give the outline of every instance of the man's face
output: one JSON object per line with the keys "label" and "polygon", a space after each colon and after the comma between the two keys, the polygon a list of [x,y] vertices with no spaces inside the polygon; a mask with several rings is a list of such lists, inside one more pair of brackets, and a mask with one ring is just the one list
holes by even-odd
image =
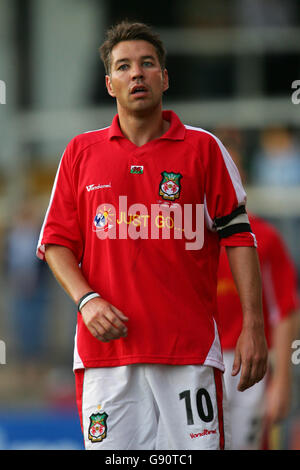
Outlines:
{"label": "man's face", "polygon": [[119,110],[121,108],[127,112],[144,113],[153,109],[161,104],[163,92],[168,89],[168,75],[166,70],[162,71],[155,48],[151,43],[143,40],[133,40],[119,42],[112,50],[111,57],[111,68],[110,75],[106,77],[106,84],[108,92],[111,96],[116,98]]}

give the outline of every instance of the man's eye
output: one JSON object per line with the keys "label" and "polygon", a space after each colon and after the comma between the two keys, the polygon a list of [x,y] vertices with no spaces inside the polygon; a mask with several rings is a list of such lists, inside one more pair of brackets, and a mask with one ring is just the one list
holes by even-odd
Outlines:
{"label": "man's eye", "polygon": [[146,61],[142,64],[147,67],[151,67],[153,65],[152,62],[148,61]]}
{"label": "man's eye", "polygon": [[128,64],[123,64],[119,66],[118,69],[118,70],[122,70],[120,71],[125,70],[126,70],[128,66]]}

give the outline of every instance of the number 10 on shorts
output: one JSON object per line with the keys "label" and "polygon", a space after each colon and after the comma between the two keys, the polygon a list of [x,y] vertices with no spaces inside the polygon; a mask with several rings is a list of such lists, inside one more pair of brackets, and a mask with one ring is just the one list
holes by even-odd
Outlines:
{"label": "number 10 on shorts", "polygon": [[[212,421],[214,417],[214,413],[213,406],[210,396],[207,390],[201,387],[196,393],[196,406],[198,415],[202,421],[207,423]],[[187,423],[189,425],[194,425],[194,413],[192,408],[191,397],[191,390],[185,390],[178,395],[180,400],[184,399],[186,411]]]}

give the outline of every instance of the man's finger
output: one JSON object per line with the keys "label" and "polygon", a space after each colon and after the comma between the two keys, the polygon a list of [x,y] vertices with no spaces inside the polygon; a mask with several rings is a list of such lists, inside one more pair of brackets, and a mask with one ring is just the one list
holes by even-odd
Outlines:
{"label": "man's finger", "polygon": [[255,379],[255,383],[257,383],[262,380],[265,375],[267,371],[267,363],[266,365],[265,361],[260,361],[257,367],[257,371]]}
{"label": "man's finger", "polygon": [[263,357],[260,357],[254,356],[251,362],[252,366],[251,371],[251,379],[254,383],[258,382],[262,379],[265,374],[266,370],[266,362]]}
{"label": "man's finger", "polygon": [[123,334],[127,334],[127,327],[113,311],[112,309],[105,314],[105,318],[118,330],[120,334],[125,335]]}
{"label": "man's finger", "polygon": [[124,315],[121,311],[114,306],[112,305],[110,305],[110,306],[112,310],[120,319],[124,321],[128,321],[128,317]]}
{"label": "man's finger", "polygon": [[121,330],[118,329],[103,316],[97,322],[99,326],[98,329],[99,334],[103,336],[104,338],[108,340],[112,340],[120,338],[122,336],[124,336],[123,329]]}
{"label": "man's finger", "polygon": [[236,376],[239,373],[241,364],[241,358],[240,353],[236,351],[235,354],[234,361],[232,369],[232,373],[231,374],[232,376]]}
{"label": "man's finger", "polygon": [[238,389],[239,391],[243,391],[250,387],[252,385],[251,380],[251,364],[247,362],[242,364],[241,375],[240,380],[238,385]]}
{"label": "man's finger", "polygon": [[107,342],[110,341],[103,336],[104,332],[104,329],[98,324],[88,325],[88,329],[93,336],[97,339],[103,342]]}

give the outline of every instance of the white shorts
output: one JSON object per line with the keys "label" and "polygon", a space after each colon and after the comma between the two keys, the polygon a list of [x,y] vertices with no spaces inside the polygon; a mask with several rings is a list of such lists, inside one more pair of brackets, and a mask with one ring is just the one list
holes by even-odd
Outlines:
{"label": "white shorts", "polygon": [[192,365],[181,366],[149,364],[136,364],[127,366],[83,369],[75,370],[77,402],[86,449],[91,450],[132,450],[209,449],[229,449],[228,421],[223,381],[223,372],[208,366]]}
{"label": "white shorts", "polygon": [[237,390],[238,383],[240,379],[240,373],[233,377],[231,374],[234,358],[234,351],[224,351],[223,358],[225,369],[224,377],[225,385],[228,401],[230,417],[231,441],[231,446],[233,450],[254,450],[261,449],[263,429],[263,406],[266,383],[265,378],[248,389],[242,392]]}

